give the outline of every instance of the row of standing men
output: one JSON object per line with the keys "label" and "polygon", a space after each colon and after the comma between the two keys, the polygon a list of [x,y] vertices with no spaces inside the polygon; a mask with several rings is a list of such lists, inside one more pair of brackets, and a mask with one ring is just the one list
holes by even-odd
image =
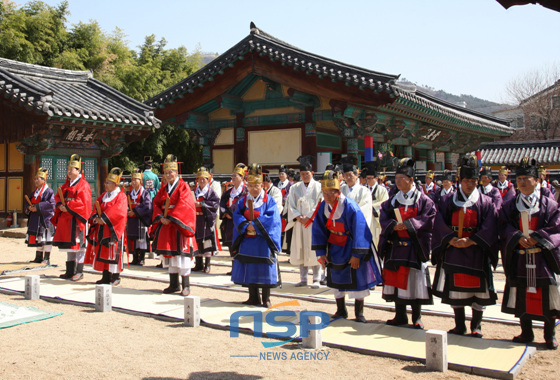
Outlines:
{"label": "row of standing men", "polygon": [[[394,325],[407,325],[406,306],[411,304],[413,327],[422,328],[421,305],[433,303],[432,293],[454,307],[456,327],[449,331],[458,334],[466,333],[464,306],[472,306],[471,332],[474,337],[481,337],[482,312],[486,306],[496,303],[491,267],[497,264],[500,249],[507,278],[502,310],[521,317],[522,334],[513,340],[524,342],[533,341],[531,321],[536,319],[545,321],[545,342],[551,348],[557,348],[553,322],[559,317],[558,264],[558,205],[542,185],[539,189],[536,161],[524,160],[516,171],[520,194],[515,197],[513,186],[499,196],[505,198],[503,203],[484,194],[496,193],[485,184],[477,188],[479,179],[492,174],[480,170],[474,157],[465,157],[460,165],[459,184],[455,192],[444,183],[441,189],[430,192],[430,184],[419,189],[415,184],[414,160],[402,160],[396,175],[396,186],[389,191],[377,182],[375,166],[369,164],[365,172],[366,186],[360,186],[356,167],[347,162],[342,169],[346,184],[341,185],[336,172],[328,170],[320,184],[314,180],[310,162],[302,158],[300,168],[301,181],[291,186],[282,173],[277,187],[255,167],[245,183],[246,167],[238,164],[232,176],[233,186],[221,196],[222,237],[234,259],[232,281],[249,287],[249,304],[261,304],[257,288],[262,287],[262,305],[269,306],[270,288],[279,284],[278,255],[283,230],[291,231],[290,262],[300,266],[301,286],[307,285],[307,270],[312,267],[314,288],[324,281],[336,291],[337,311],[333,317],[347,317],[344,296],[347,291],[355,301],[356,320],[363,321],[363,301],[373,286],[383,282],[383,298],[396,304],[396,317],[386,323]],[[54,235],[43,217],[49,206],[40,202],[53,191],[40,182],[41,169],[36,178],[37,189],[31,198],[29,212],[38,214],[37,223],[30,218],[28,244],[47,247],[50,233],[54,245],[68,252],[67,271],[62,277],[79,280],[84,262],[103,272],[101,283],[118,283],[124,242],[122,238],[127,218],[117,217],[122,210],[129,219],[138,219],[137,227],[128,228],[129,249],[140,250],[147,244],[146,232],[152,223],[154,251],[162,255],[163,266],[169,267],[170,286],[163,291],[190,294],[188,277],[196,253],[216,252],[217,239],[214,225],[199,225],[198,219],[208,219],[208,206],[217,213],[216,197],[210,202],[204,197],[211,193],[211,175],[200,169],[196,178],[206,178],[196,188],[194,196],[187,185],[179,178],[176,158],[168,156],[164,165],[165,186],[156,194],[152,202],[143,200],[143,187],[134,187],[134,180],[143,178],[142,173],[133,173],[133,185],[128,197],[119,195],[120,172],[112,170],[105,184],[107,191],[99,197],[91,215],[73,202],[89,191],[89,186],[81,178],[79,157],[73,156],[69,163],[68,180],[54,198],[53,224],[58,226]],[[429,257],[437,267],[433,288],[427,268]],[[139,213],[142,203],[150,203],[154,206],[149,218]],[[86,250],[85,223],[90,223]],[[322,279],[320,267],[327,268],[326,277]],[[253,204],[251,215],[247,214],[248,202]],[[502,235],[498,241],[497,225]],[[524,185],[534,182],[534,187]]]}

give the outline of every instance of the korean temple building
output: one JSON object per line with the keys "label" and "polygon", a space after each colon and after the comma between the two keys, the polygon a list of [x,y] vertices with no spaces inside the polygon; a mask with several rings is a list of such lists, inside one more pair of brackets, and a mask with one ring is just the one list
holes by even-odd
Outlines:
{"label": "korean temple building", "polygon": [[364,157],[364,137],[371,136],[374,142],[375,156],[384,153],[378,167],[390,166],[390,157],[416,157],[418,169],[440,170],[453,167],[459,154],[475,150],[483,143],[509,136],[514,132],[507,121],[442,101],[409,86],[397,83],[399,76],[372,71],[336,61],[299,49],[264,32],[251,23],[249,35],[201,69],[146,102],[150,106],[155,108],[155,116],[164,122],[189,130],[203,147],[203,161],[215,163],[214,173],[230,173],[236,162],[258,162],[273,171],[282,163],[296,166],[299,155],[311,155],[316,157],[314,170],[322,172],[327,162],[336,161],[346,154]]}
{"label": "korean temple building", "polygon": [[120,153],[125,145],[146,137],[151,133],[153,127],[158,128],[161,122],[154,116],[151,107],[130,98],[95,79],[89,71],[74,71],[38,66],[0,58],[0,213],[16,211],[21,212],[23,208],[23,196],[34,189],[33,178],[39,166],[49,168],[48,185],[55,189],[66,181],[67,162],[71,154],[80,154],[83,158],[84,175],[90,184],[94,198],[103,190],[103,183],[108,171],[108,159]]}

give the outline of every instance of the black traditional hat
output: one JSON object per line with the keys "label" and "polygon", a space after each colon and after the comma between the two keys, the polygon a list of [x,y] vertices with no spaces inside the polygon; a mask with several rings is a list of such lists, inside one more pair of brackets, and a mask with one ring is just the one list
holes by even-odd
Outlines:
{"label": "black traditional hat", "polygon": [[302,156],[298,157],[297,161],[300,162],[300,171],[312,171],[313,169],[312,165],[313,157],[314,156],[308,155],[304,156]]}
{"label": "black traditional hat", "polygon": [[289,169],[285,166],[287,165],[281,165],[279,169],[279,173],[283,173],[282,172],[287,174],[288,170]]}
{"label": "black traditional hat", "polygon": [[447,180],[453,182],[455,182],[455,178],[456,176],[454,171],[446,170],[443,172],[442,181]]}
{"label": "black traditional hat", "polygon": [[334,171],[335,171],[336,168],[334,164],[330,163],[328,163],[325,168],[325,172],[329,170]]}
{"label": "black traditional hat", "polygon": [[492,178],[492,168],[488,166],[484,167],[482,167],[480,171],[480,176],[488,176],[491,180]]}
{"label": "black traditional hat", "polygon": [[295,182],[297,182],[301,181],[301,177],[299,173],[295,173],[293,177]]}
{"label": "black traditional hat", "polygon": [[415,160],[411,158],[404,158],[400,160],[395,174],[403,174],[413,178],[415,177]]}
{"label": "black traditional hat", "polygon": [[531,176],[535,178],[538,178],[538,165],[536,159],[528,157],[526,157],[522,159],[521,163],[516,169],[516,175],[517,177],[522,176]]}
{"label": "black traditional hat", "polygon": [[344,173],[353,171],[357,170],[357,168],[355,164],[355,158],[352,156],[347,156],[342,158],[341,162],[342,166],[342,172]]}
{"label": "black traditional hat", "polygon": [[460,158],[459,163],[459,177],[462,179],[478,179],[480,176],[480,167],[477,160],[476,156],[468,154]]}
{"label": "black traditional hat", "polygon": [[205,166],[209,173],[213,173],[213,169],[215,165],[214,163],[209,163],[206,165]]}
{"label": "black traditional hat", "polygon": [[268,169],[262,169],[262,174],[264,183],[265,182],[270,182],[271,180],[270,174],[269,176],[270,170]]}
{"label": "black traditional hat", "polygon": [[378,176],[377,171],[377,163],[374,161],[369,161],[365,162],[365,167],[362,171],[363,174],[364,172],[366,176],[370,175],[374,177],[376,177]]}
{"label": "black traditional hat", "polygon": [[153,160],[151,156],[144,156],[144,169],[151,169],[153,165]]}
{"label": "black traditional hat", "polygon": [[288,169],[287,174],[288,177],[293,177],[291,178],[295,177],[296,173],[295,169]]}

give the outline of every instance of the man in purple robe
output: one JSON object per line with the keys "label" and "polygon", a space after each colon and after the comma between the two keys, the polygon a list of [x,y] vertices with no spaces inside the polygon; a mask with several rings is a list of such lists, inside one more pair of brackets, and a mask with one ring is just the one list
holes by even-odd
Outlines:
{"label": "man in purple robe", "polygon": [[394,318],[386,322],[390,325],[403,325],[408,324],[406,306],[411,305],[413,326],[418,329],[424,328],[421,318],[421,305],[433,304],[432,294],[427,262],[430,256],[433,225],[436,214],[436,208],[434,202],[414,185],[415,167],[415,161],[409,158],[405,158],[400,161],[396,171],[395,182],[399,191],[382,204],[380,219],[382,231],[379,242],[379,255],[384,261],[383,278],[384,282],[383,297],[386,301],[395,302],[396,313]]}
{"label": "man in purple robe", "polygon": [[495,207],[498,212],[501,208],[503,203],[503,199],[498,188],[492,185],[492,171],[491,167],[483,167],[480,172],[480,184],[478,188],[479,192],[492,198]]}
{"label": "man in purple robe", "polygon": [[492,267],[497,265],[498,253],[494,247],[497,241],[497,213],[491,198],[482,195],[477,188],[480,172],[476,157],[467,155],[460,160],[460,184],[457,192],[444,196],[438,207],[433,237],[432,263],[437,266],[433,289],[434,294],[442,298],[442,302],[452,306],[455,316],[455,327],[448,332],[463,336],[467,330],[465,320],[465,306],[472,306],[471,336],[482,338],[481,323],[485,306],[495,304],[497,299],[493,284]]}
{"label": "man in purple robe", "polygon": [[247,189],[244,181],[245,179],[247,169],[245,164],[239,162],[234,169],[232,175],[232,187],[223,193],[220,200],[220,217],[222,221],[220,226],[222,242],[231,252],[231,248],[233,241],[233,213],[236,209],[238,200],[246,194]]}
{"label": "man in purple robe", "polygon": [[36,247],[36,254],[35,259],[31,262],[38,263],[50,264],[50,253],[52,249],[52,240],[54,233],[54,227],[51,221],[55,211],[54,191],[47,185],[48,169],[43,168],[39,168],[34,178],[34,183],[36,187],[35,191],[28,196],[25,209],[25,213],[29,216],[28,227],[26,238],[26,244],[30,247]]}
{"label": "man in purple robe", "polygon": [[437,206],[444,196],[448,194],[453,193],[455,190],[454,184],[455,180],[455,172],[448,170],[444,170],[442,180],[442,186],[433,194],[432,199]]}
{"label": "man in purple robe", "polygon": [[519,193],[515,198],[505,202],[500,212],[501,249],[506,277],[506,285],[503,298],[502,311],[519,317],[522,331],[520,335],[513,338],[513,342],[528,343],[534,340],[532,320],[544,321],[544,338],[548,349],[557,349],[558,345],[555,335],[555,319],[560,318],[560,214],[557,203],[552,199],[543,195],[537,187],[537,164],[536,159],[525,157],[516,170],[516,177]]}
{"label": "man in purple robe", "polygon": [[127,199],[129,208],[128,212],[127,227],[126,231],[127,235],[128,249],[128,253],[133,253],[133,261],[129,264],[134,265],[144,265],[145,258],[145,254],[148,248],[149,241],[148,230],[151,224],[152,216],[152,199],[150,193],[142,186],[143,174],[141,169],[135,168],[131,174],[131,188],[127,194]]}
{"label": "man in purple robe", "polygon": [[[194,196],[196,209],[196,228],[195,232],[198,248],[198,253],[196,256],[196,264],[192,271],[203,271],[210,274],[210,266],[211,256],[218,253],[216,236],[215,231],[215,226],[220,199],[220,197],[210,185],[211,175],[209,171],[206,167],[200,167],[196,174],[196,179],[197,183]],[[204,265],[202,261],[203,256],[205,260]]]}
{"label": "man in purple robe", "polygon": [[504,203],[509,200],[515,198],[516,192],[514,186],[512,182],[508,180],[509,169],[505,166],[502,166],[499,170],[498,176],[498,180],[496,186],[499,191]]}

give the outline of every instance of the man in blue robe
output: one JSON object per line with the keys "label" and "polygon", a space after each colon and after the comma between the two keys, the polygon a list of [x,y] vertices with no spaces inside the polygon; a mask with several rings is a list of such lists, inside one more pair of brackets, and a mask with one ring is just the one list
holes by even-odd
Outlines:
{"label": "man in blue robe", "polygon": [[233,220],[234,224],[232,249],[230,253],[233,258],[232,275],[232,282],[249,288],[249,299],[243,304],[254,305],[261,305],[259,289],[262,288],[262,306],[271,308],[270,295],[270,289],[279,285],[278,253],[280,253],[282,225],[278,206],[272,197],[264,191],[262,170],[259,164],[252,164],[247,175],[247,187],[248,193],[239,199],[237,207],[233,212]]}
{"label": "man in blue robe", "polygon": [[335,171],[325,171],[321,185],[323,198],[312,226],[312,249],[316,251],[320,263],[327,272],[327,286],[334,289],[334,293],[338,309],[332,318],[342,317],[347,319],[348,315],[345,304],[345,294],[348,293],[350,298],[355,298],[355,312],[356,320],[360,322],[366,322],[363,312],[364,298],[370,294],[369,289],[382,282],[375,248],[372,243],[372,235],[363,213],[357,203],[340,192],[340,184]]}

